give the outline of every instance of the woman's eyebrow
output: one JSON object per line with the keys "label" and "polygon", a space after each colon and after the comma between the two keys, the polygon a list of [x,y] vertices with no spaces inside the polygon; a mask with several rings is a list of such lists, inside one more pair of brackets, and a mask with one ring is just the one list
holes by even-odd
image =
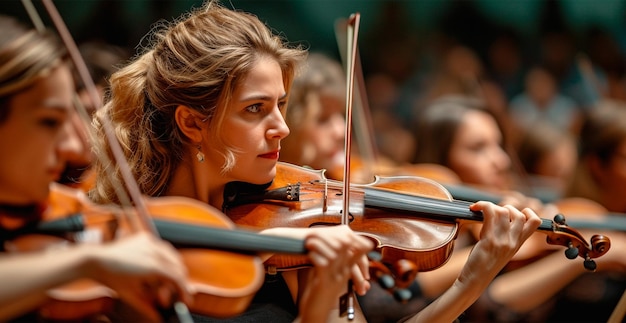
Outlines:
{"label": "woman's eyebrow", "polygon": [[[250,96],[244,97],[240,100],[242,102],[247,101],[258,100],[262,100],[267,101],[272,100],[272,97],[264,94],[251,94]],[[281,100],[283,100],[287,97],[287,93],[285,93],[280,97],[278,98],[279,102]]]}

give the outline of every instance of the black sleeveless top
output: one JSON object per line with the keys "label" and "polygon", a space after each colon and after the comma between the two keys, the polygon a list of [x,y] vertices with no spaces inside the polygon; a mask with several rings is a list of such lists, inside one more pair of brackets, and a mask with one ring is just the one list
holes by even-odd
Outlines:
{"label": "black sleeveless top", "polygon": [[219,319],[193,314],[192,315],[194,322],[236,322],[240,323],[251,322],[271,322],[282,323],[293,322],[297,316],[298,312],[290,292],[284,279],[280,273],[275,274],[266,274],[264,282],[261,288],[256,294],[247,310],[240,315],[232,318],[223,319]]}

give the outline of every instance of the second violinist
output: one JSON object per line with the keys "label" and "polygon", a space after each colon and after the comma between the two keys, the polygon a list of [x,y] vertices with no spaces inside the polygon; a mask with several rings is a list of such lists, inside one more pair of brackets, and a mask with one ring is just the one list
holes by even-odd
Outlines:
{"label": "second violinist", "polygon": [[[183,298],[188,296],[185,286],[186,272],[180,257],[173,247],[146,234],[136,234],[103,244],[78,244],[52,250],[13,250],[14,240],[28,238],[24,227],[39,221],[48,207],[52,182],[58,180],[67,164],[84,153],[85,148],[73,121],[75,114],[72,101],[74,86],[70,64],[65,50],[53,33],[30,30],[15,19],[0,15],[0,54],[3,66],[0,76],[0,187],[0,287],[0,321],[38,321],[44,318],[39,310],[50,300],[48,290],[82,278],[92,279],[116,291],[123,303],[133,308],[142,318],[158,320],[156,288],[161,285],[174,287]],[[113,313],[92,313],[99,316]]]}
{"label": "second violinist", "polygon": [[[152,37],[156,42],[132,63],[112,76],[110,99],[94,120],[99,129],[98,117],[105,114],[111,117],[133,172],[143,192],[153,196],[177,195],[194,198],[221,209],[225,201],[224,193],[227,185],[265,185],[274,179],[282,140],[290,133],[284,119],[293,78],[306,53],[302,48],[291,47],[253,15],[224,8],[212,0]],[[267,276],[265,283],[247,312],[233,320],[288,322],[296,320],[317,322],[339,320],[338,298],[347,291],[347,280],[351,279],[358,294],[364,294],[369,289],[369,271],[365,252],[372,248],[372,243],[345,226],[315,228],[268,228],[261,233],[287,236],[315,241],[320,246],[309,253],[314,267]],[[481,238],[454,286],[427,308],[411,318],[415,321],[451,322],[467,308],[539,225],[541,221],[535,213],[527,209],[520,211],[512,207],[500,207],[488,202],[479,202],[471,207],[476,211],[484,211],[485,223]],[[104,176],[99,176],[93,196],[97,202],[116,202],[112,183]],[[105,142],[96,145],[101,152],[109,150]],[[365,321],[357,306],[355,321]],[[98,175],[109,165],[96,164]]]}
{"label": "second violinist", "polygon": [[[526,197],[520,193],[507,190],[512,162],[511,158],[504,149],[505,135],[495,115],[489,111],[482,101],[469,97],[444,97],[425,108],[420,116],[418,130],[418,162],[436,163],[447,167],[454,171],[465,184],[478,186],[482,188],[498,188],[503,198],[503,202],[515,205],[528,205],[548,218],[559,212],[553,205],[540,203],[537,199]],[[566,260],[560,250],[548,252],[545,235],[538,233],[529,239],[517,256],[524,260],[522,265],[509,266],[496,277],[478,302],[467,311],[465,318],[469,321],[494,321],[517,322],[556,320],[561,321],[575,320],[587,316],[585,321],[606,321],[608,314],[604,311],[590,311],[591,305],[578,305],[569,307],[560,313],[554,311],[554,304],[561,301],[564,291],[575,281],[586,276],[603,276],[608,271],[622,267],[625,259],[619,254],[621,239],[615,239],[616,233],[610,233],[613,245],[606,256],[598,259],[598,273],[588,273],[580,263]],[[457,244],[451,261],[436,271],[424,273],[418,278],[425,291],[441,291],[441,283],[452,284],[452,277],[439,280],[439,284],[434,282],[438,272],[458,272],[461,265],[455,255],[464,256],[473,246],[473,236],[468,230],[466,236],[467,245]],[[573,316],[563,316],[567,313],[578,313]],[[585,286],[584,290],[589,291],[591,287]]]}

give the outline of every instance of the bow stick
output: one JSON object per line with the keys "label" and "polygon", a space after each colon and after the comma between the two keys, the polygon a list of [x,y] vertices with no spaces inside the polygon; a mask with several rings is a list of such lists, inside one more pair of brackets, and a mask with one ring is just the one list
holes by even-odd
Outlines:
{"label": "bow stick", "polygon": [[[345,146],[344,144],[345,157],[343,183],[343,203],[341,225],[349,225],[349,207],[350,185],[351,136],[352,124],[353,86],[354,88],[354,68],[356,57],[356,52],[358,35],[358,31],[360,19],[360,13],[351,14],[347,24],[347,42],[349,57],[347,64],[346,74],[347,78],[346,107]],[[354,296],[352,282],[349,280],[347,293],[340,298],[340,316],[347,315],[348,320],[353,320],[355,316],[354,303]]]}
{"label": "bow stick", "polygon": [[[373,134],[374,133],[372,121],[372,117],[367,98],[363,73],[358,47],[355,46],[354,61],[353,65],[354,73],[354,84],[352,87],[354,92],[353,99],[353,107],[354,111],[352,119],[356,119],[356,123],[353,123],[356,141],[364,165],[364,169],[369,178],[374,178],[375,173],[374,168],[378,161],[378,151]],[[351,58],[347,52],[349,50],[342,45],[347,44],[348,23],[347,19],[339,19],[335,25],[335,32],[342,61],[344,66],[348,66],[348,62]]]}

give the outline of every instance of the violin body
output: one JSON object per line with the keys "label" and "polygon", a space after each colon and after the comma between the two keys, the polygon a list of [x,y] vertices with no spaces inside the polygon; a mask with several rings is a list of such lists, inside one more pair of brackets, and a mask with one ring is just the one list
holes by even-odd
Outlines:
{"label": "violin body", "polygon": [[[41,222],[58,220],[70,214],[83,213],[88,214],[89,229],[81,232],[53,232],[43,232],[21,235],[12,240],[5,242],[5,250],[10,253],[41,252],[51,252],[78,243],[99,243],[112,240],[118,227],[118,222],[113,213],[113,209],[96,207],[84,208],[88,203],[85,197],[74,190],[59,184],[52,184],[47,207],[42,214]],[[48,291],[50,300],[39,309],[39,316],[45,320],[68,320],[83,319],[111,311],[114,306],[116,295],[114,291],[90,279],[81,279]]]}
{"label": "violin body", "polygon": [[[191,312],[214,317],[230,317],[244,312],[264,280],[265,273],[262,261],[256,254],[239,253],[228,251],[203,248],[187,248],[183,247],[178,249],[188,270],[188,283],[193,293],[194,298],[193,303],[188,305]],[[220,212],[196,200],[177,197],[161,197],[147,200],[148,211],[155,220],[170,220],[195,226],[227,229],[234,230],[235,226],[227,217]]]}
{"label": "violin body", "polygon": [[[381,254],[381,261],[395,272],[396,284],[401,287],[408,286],[413,280],[419,271],[428,271],[440,267],[448,260],[453,248],[458,228],[458,222],[446,222],[424,221],[412,215],[399,213],[390,216],[388,211],[365,207],[363,190],[351,191],[349,228],[375,242],[375,250]],[[279,162],[277,166],[277,176],[267,191],[300,183],[299,201],[279,200],[270,200],[263,203],[251,203],[228,208],[225,212],[236,224],[244,228],[261,229],[275,227],[297,227],[306,228],[341,224],[342,210],[342,194],[340,182],[325,179],[324,170],[311,170],[298,166]],[[422,195],[447,200],[452,199],[442,186],[430,180],[411,177],[393,179],[377,178],[375,182],[368,184],[354,184],[355,188],[373,187],[383,190],[404,190],[417,196]],[[295,257],[288,255],[273,255],[264,265],[280,270],[289,270],[309,266],[309,261],[304,257]]]}
{"label": "violin body", "polygon": [[[25,234],[5,243],[5,247],[8,252],[54,252],[55,248],[59,248],[78,243],[106,243],[134,232],[125,214],[135,212],[135,210],[91,204],[82,191],[54,183],[51,187],[49,207],[45,210],[37,233]],[[194,301],[189,308],[192,312],[214,317],[230,317],[243,312],[264,280],[264,270],[261,259],[253,252],[235,252],[223,250],[214,250],[206,247],[182,248],[179,251],[188,270],[189,279],[188,284],[193,293]],[[39,312],[41,318],[47,320],[83,320],[112,310],[117,299],[116,292],[93,280],[81,279],[47,291],[50,301],[43,305]],[[151,216],[157,219],[176,221],[197,227],[217,228],[226,231],[234,230],[234,224],[220,212],[207,205],[191,199],[175,197],[147,198],[146,203]]]}

